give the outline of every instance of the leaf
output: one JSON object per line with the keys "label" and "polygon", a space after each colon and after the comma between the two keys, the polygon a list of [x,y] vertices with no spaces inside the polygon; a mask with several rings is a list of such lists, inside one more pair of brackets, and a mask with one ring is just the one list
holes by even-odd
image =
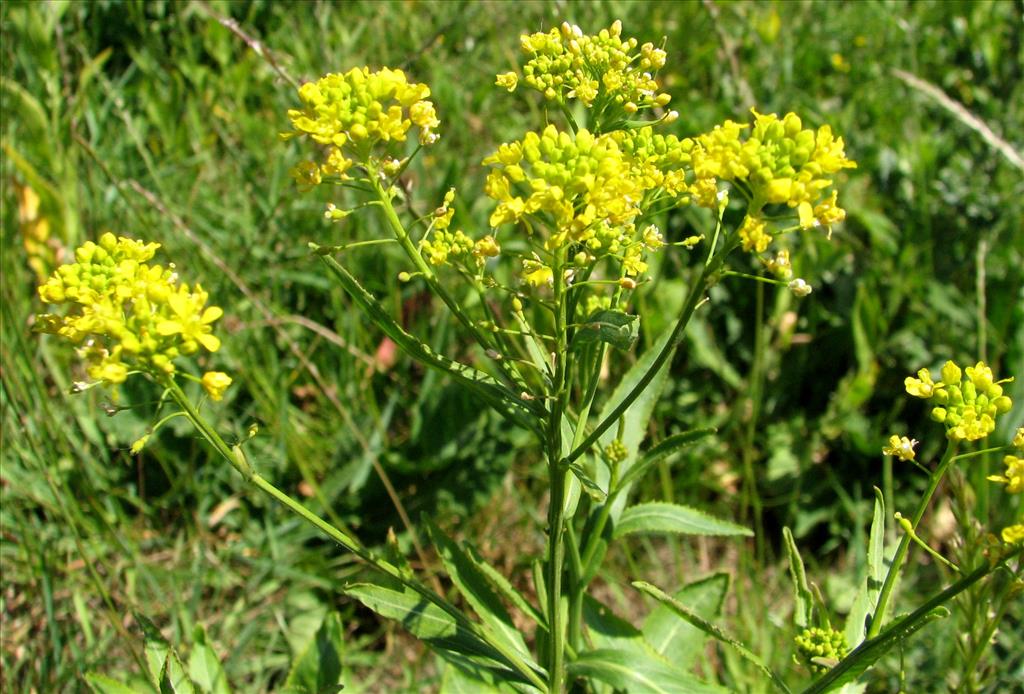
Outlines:
{"label": "leaf", "polygon": [[313,638],[294,660],[285,683],[285,688],[297,692],[316,694],[340,691],[339,683],[342,673],[342,657],[344,650],[344,632],[340,617],[336,612],[330,612],[326,616]]}
{"label": "leaf", "polygon": [[218,657],[207,641],[205,630],[199,625],[194,632],[192,651],[189,658],[189,675],[199,689],[209,694],[230,694],[231,690],[225,673]]}
{"label": "leaf", "polygon": [[167,656],[160,677],[159,687],[161,694],[195,694],[195,688],[175,650],[172,648],[167,651]]}
{"label": "leaf", "polygon": [[791,531],[788,527],[783,527],[784,542],[789,561],[789,568],[790,576],[794,586],[794,623],[799,628],[806,628],[811,624],[813,609],[813,597],[809,587],[803,562]]}
{"label": "leaf", "polygon": [[644,694],[720,694],[726,690],[714,685],[703,682],[692,675],[677,670],[657,657],[646,657],[636,652],[611,649],[596,649],[581,654],[567,666],[569,673],[577,677],[592,678],[629,693]]}
{"label": "leaf", "polygon": [[691,430],[670,436],[649,450],[622,476],[619,486],[626,487],[642,477],[650,467],[679,450],[698,441],[703,438],[718,432],[716,427],[705,427]]}
{"label": "leaf", "polygon": [[[677,615],[667,605],[659,604],[644,620],[642,631],[646,639],[659,654],[668,655],[683,668],[691,668],[702,653],[706,637],[702,631]],[[685,586],[673,596],[675,600],[686,606],[705,619],[718,618],[731,579],[727,573],[718,573]]]}
{"label": "leaf", "polygon": [[138,694],[137,690],[101,674],[90,672],[85,675],[85,679],[91,690],[96,694]]}
{"label": "leaf", "polygon": [[474,561],[449,537],[428,518],[424,516],[422,519],[450,578],[460,593],[469,603],[493,636],[501,641],[509,648],[519,653],[530,666],[539,671],[539,667],[534,663],[523,638],[500,599]]}
{"label": "leaf", "polygon": [[508,677],[521,678],[521,674],[511,672],[512,667],[504,656],[461,623],[457,622],[455,617],[424,598],[405,589],[400,591],[368,583],[345,586],[344,591],[381,616],[399,621],[405,630],[434,648],[445,650],[472,658],[486,666],[496,666],[509,669]]}
{"label": "leaf", "polygon": [[477,567],[486,577],[494,588],[500,592],[504,597],[524,614],[528,616],[541,626],[545,627],[543,615],[519,593],[505,577],[482,559],[472,547],[466,547],[467,554]]}
{"label": "leaf", "polygon": [[753,536],[752,531],[737,524],[716,518],[696,509],[682,505],[659,502],[649,502],[627,508],[614,528],[614,537],[618,538],[632,533],[673,533],[695,535],[734,536]]}
{"label": "leaf", "polygon": [[765,674],[780,691],[789,693],[790,691],[781,678],[777,675],[756,655],[740,642],[724,633],[721,629],[696,613],[689,608],[651,584],[641,581],[633,582],[634,587],[646,593],[665,605],[677,615],[690,623],[708,635],[732,647],[739,655],[753,664]]}
{"label": "leaf", "polygon": [[622,351],[628,351],[636,341],[639,327],[638,316],[614,310],[607,309],[597,311],[590,316],[576,332],[573,341],[572,348],[580,347],[597,342],[602,342]]}
{"label": "leaf", "polygon": [[583,490],[593,499],[598,502],[603,502],[607,497],[606,492],[589,476],[587,472],[579,463],[574,462],[569,464],[568,468],[580,483]]}
{"label": "leaf", "polygon": [[880,490],[874,487],[875,499],[872,523],[868,542],[867,563],[868,570],[864,581],[859,587],[846,622],[845,633],[847,641],[851,648],[858,646],[865,638],[869,624],[869,617],[878,600],[886,569],[884,553],[884,547],[886,516],[884,498]]}
{"label": "leaf", "polygon": [[151,621],[139,613],[134,613],[134,617],[139,624],[144,636],[144,654],[147,668],[151,683],[159,690],[161,680],[168,654],[171,649],[170,645]]}

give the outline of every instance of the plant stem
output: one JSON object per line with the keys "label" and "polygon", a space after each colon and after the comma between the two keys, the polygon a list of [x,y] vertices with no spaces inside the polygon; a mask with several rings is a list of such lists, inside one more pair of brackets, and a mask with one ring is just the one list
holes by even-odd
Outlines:
{"label": "plant stem", "polygon": [[[885,578],[872,617],[871,623],[865,638],[870,639],[876,636],[880,632],[885,616],[887,606],[903,563],[908,552],[911,541],[910,533],[904,533]],[[957,441],[950,440],[941,461],[930,477],[928,487],[921,499],[911,519],[911,527],[916,530],[942,478],[954,459],[957,446]]]}
{"label": "plant stem", "polygon": [[684,304],[670,338],[655,359],[648,370],[620,403],[600,422],[596,426],[589,436],[566,456],[565,464],[573,462],[591,448],[606,430],[614,424],[647,387],[673,353],[676,346],[681,339],[682,333],[707,289],[708,280],[721,266],[734,243],[727,242],[721,251],[709,258],[698,279],[692,286]]}
{"label": "plant stem", "polygon": [[[437,277],[433,269],[420,254],[398,216],[390,197],[377,178],[371,173],[369,180],[380,202],[386,221],[406,254],[432,290],[446,305],[480,345],[485,349],[494,349],[496,345],[481,331],[449,292],[437,281]],[[505,360],[499,360],[498,364],[505,377],[525,390],[525,381],[515,365]]]}
{"label": "plant stem", "polygon": [[553,269],[554,283],[554,301],[557,308],[555,319],[556,350],[554,354],[555,366],[554,389],[547,434],[547,452],[550,486],[550,497],[548,513],[548,598],[549,650],[547,664],[549,671],[548,691],[552,694],[562,693],[564,679],[563,662],[565,634],[561,606],[563,564],[565,555],[564,538],[564,508],[568,467],[562,464],[562,422],[569,395],[567,313],[566,285],[563,271],[565,250],[561,250]]}

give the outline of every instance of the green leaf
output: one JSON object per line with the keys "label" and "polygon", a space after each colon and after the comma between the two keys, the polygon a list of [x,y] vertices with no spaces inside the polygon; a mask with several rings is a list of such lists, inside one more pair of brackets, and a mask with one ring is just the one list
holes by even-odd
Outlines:
{"label": "green leaf", "polygon": [[696,613],[688,607],[665,593],[651,584],[641,581],[633,582],[634,587],[651,596],[666,606],[676,614],[690,623],[708,635],[732,647],[739,655],[753,664],[761,670],[779,690],[788,694],[790,691],[781,678],[777,675],[756,655],[740,642],[724,633],[721,629]]}
{"label": "green leaf", "polygon": [[199,625],[194,632],[193,645],[189,660],[189,675],[199,689],[208,694],[230,694],[231,690],[225,673],[218,657],[207,641],[205,630]]}
{"label": "green leaf", "polygon": [[160,683],[168,655],[171,649],[170,645],[151,621],[139,613],[135,613],[134,617],[139,624],[144,636],[144,656],[151,683],[159,690],[161,688]]}
{"label": "green leaf", "polygon": [[884,498],[880,490],[874,487],[875,499],[872,523],[869,536],[867,558],[867,575],[858,590],[846,622],[845,633],[847,641],[851,648],[858,646],[865,638],[869,624],[869,617],[878,600],[886,569],[884,551],[886,516]]}
{"label": "green leaf", "polygon": [[[642,631],[646,639],[658,653],[671,657],[674,662],[687,669],[693,666],[703,651],[706,635],[699,629],[677,615],[667,605],[659,604],[644,620]],[[730,578],[727,573],[718,573],[685,586],[674,595],[674,599],[705,619],[714,619],[720,615],[723,601],[728,589]]]}
{"label": "green leaf", "polygon": [[339,683],[342,673],[342,658],[344,651],[344,632],[340,617],[337,613],[331,612],[326,615],[321,625],[310,642],[294,660],[285,683],[285,688],[297,692],[308,692],[308,694],[325,694],[341,690]]}
{"label": "green leaf", "polygon": [[622,477],[619,486],[623,488],[631,484],[642,477],[653,465],[679,450],[698,441],[703,438],[718,432],[716,427],[705,427],[691,430],[670,436],[646,452]]}
{"label": "green leaf", "polygon": [[175,650],[171,648],[167,653],[167,657],[160,678],[160,694],[195,694],[195,688]]}
{"label": "green leaf", "polygon": [[803,561],[800,555],[791,530],[787,527],[783,527],[784,542],[788,556],[790,576],[794,586],[794,623],[800,629],[806,628],[811,624],[813,611],[813,597],[807,579]]}
{"label": "green leaf", "polygon": [[639,327],[638,316],[614,310],[599,310],[590,316],[576,332],[573,341],[572,348],[580,347],[597,342],[602,342],[622,351],[628,351],[636,341]]}
{"label": "green leaf", "polygon": [[753,536],[752,531],[737,524],[716,518],[691,507],[661,502],[649,502],[626,508],[614,529],[614,537],[618,538],[632,533],[673,533],[695,535],[733,536]]}
{"label": "green leaf", "polygon": [[646,657],[634,651],[625,651],[614,649],[596,649],[581,654],[566,667],[570,674],[577,677],[592,678],[629,693],[644,694],[720,694],[726,691],[720,687],[703,682],[692,675],[679,671],[659,658],[652,656]]}
{"label": "green leaf", "polygon": [[544,618],[536,608],[526,600],[524,596],[512,586],[508,579],[483,560],[473,548],[466,546],[466,551],[469,557],[490,582],[493,587],[497,590],[511,603],[524,614],[534,620],[539,626],[546,627]]}
{"label": "green leaf", "polygon": [[96,694],[138,694],[137,690],[112,679],[101,674],[90,672],[85,675],[85,679],[91,690]]}
{"label": "green leaf", "polygon": [[[344,591],[381,616],[400,622],[405,630],[434,648],[445,650],[482,660],[487,665],[497,664],[501,667],[511,667],[502,655],[461,623],[456,621],[455,617],[434,604],[406,589],[398,590],[367,583],[345,586]],[[509,676],[522,676],[510,672]]]}
{"label": "green leaf", "polygon": [[519,653],[530,666],[539,671],[539,667],[534,663],[524,640],[497,594],[493,590],[485,575],[481,572],[472,558],[428,518],[424,516],[422,519],[450,578],[463,597],[467,600],[492,635],[506,646]]}
{"label": "green leaf", "polygon": [[603,502],[607,497],[606,492],[592,479],[584,468],[578,462],[574,462],[567,466],[580,483],[583,490],[593,499],[598,502]]}

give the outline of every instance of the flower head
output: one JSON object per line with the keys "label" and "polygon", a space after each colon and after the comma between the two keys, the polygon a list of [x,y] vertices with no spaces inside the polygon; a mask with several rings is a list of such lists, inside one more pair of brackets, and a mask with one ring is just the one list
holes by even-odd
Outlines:
{"label": "flower head", "polygon": [[795,657],[816,673],[826,672],[829,668],[823,664],[821,660],[832,660],[837,661],[845,657],[849,650],[844,634],[834,629],[813,627],[804,630],[794,638],[797,649],[797,653]]}
{"label": "flower head", "polygon": [[427,85],[410,82],[403,71],[387,68],[376,71],[365,67],[352,69],[345,73],[330,73],[317,81],[303,84],[298,91],[303,107],[287,112],[294,129],[283,137],[307,136],[326,148],[322,162],[303,162],[293,173],[302,185],[308,188],[321,182],[324,176],[346,177],[346,171],[355,163],[367,163],[375,148],[386,148],[391,142],[404,142],[410,129],[417,126],[420,144],[428,145],[436,141],[439,123]]}
{"label": "flower head", "polygon": [[1002,529],[1001,536],[1004,542],[1008,544],[1020,544],[1024,543],[1024,524],[1014,524]]}
{"label": "flower head", "polygon": [[58,335],[80,346],[80,352],[87,364],[89,377],[111,384],[124,382],[130,370],[138,370],[159,376],[175,372],[174,360],[181,355],[194,353],[201,347],[212,352],[220,348],[220,340],[212,334],[212,325],[224,312],[218,307],[206,305],[208,294],[197,284],[194,288],[180,282],[174,268],[148,264],[160,246],[106,233],[96,243],[88,242],[75,251],[76,262],[63,265],[37,290],[44,303],[69,307],[64,315],[49,313],[38,316],[36,326],[39,331]]}
{"label": "flower head", "polygon": [[[546,99],[563,103],[573,99],[581,102],[588,108],[601,108],[625,116],[654,106],[663,107],[670,101],[669,95],[660,91],[654,75],[664,66],[667,58],[665,51],[651,43],[640,44],[635,38],[622,38],[622,22],[617,21],[594,35],[587,35],[577,26],[564,23],[558,29],[521,36],[522,50],[531,57],[523,67],[524,81],[528,86],[542,93]],[[512,90],[507,83],[508,75],[498,75],[498,84]]]}
{"label": "flower head", "polygon": [[921,369],[918,373],[918,378],[908,377],[904,380],[907,393],[915,397],[934,400],[936,405],[931,412],[932,419],[945,424],[948,439],[972,441],[983,438],[994,430],[997,416],[1009,411],[1012,405],[1011,399],[1003,393],[1002,384],[1014,380],[1010,378],[996,381],[991,369],[982,361],[963,370],[952,361],[946,361],[941,370],[941,381],[934,381],[928,369]]}

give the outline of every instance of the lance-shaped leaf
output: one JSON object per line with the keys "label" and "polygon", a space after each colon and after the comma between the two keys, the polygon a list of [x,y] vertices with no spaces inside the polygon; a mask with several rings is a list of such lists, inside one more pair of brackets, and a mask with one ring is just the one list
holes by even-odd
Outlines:
{"label": "lance-shaped leaf", "polygon": [[447,651],[470,659],[482,667],[498,670],[508,679],[516,681],[528,681],[507,658],[449,613],[422,597],[406,589],[398,590],[367,583],[345,586],[344,591],[381,616],[400,622],[406,631],[439,651]]}
{"label": "lance-shaped leaf", "polygon": [[192,650],[189,659],[189,675],[199,689],[207,694],[232,694],[227,678],[220,661],[213,649],[208,643],[205,630],[199,625],[194,632]]}
{"label": "lance-shaped leaf", "polygon": [[752,531],[740,525],[714,517],[691,507],[661,502],[649,502],[630,507],[625,510],[614,529],[614,538],[636,533],[669,533],[695,535],[728,536],[753,536]]}
{"label": "lance-shaped leaf", "polygon": [[867,575],[858,590],[846,622],[845,633],[847,641],[851,648],[858,646],[865,638],[870,620],[871,611],[877,603],[886,570],[884,550],[886,516],[884,498],[880,490],[874,487],[875,498],[873,518],[869,536],[867,556]]}
{"label": "lance-shaped leaf", "polygon": [[494,637],[501,640],[504,645],[519,653],[526,662],[536,670],[540,671],[539,666],[532,662],[532,658],[521,634],[515,626],[511,617],[485,575],[478,567],[473,558],[460,547],[428,518],[422,517],[430,536],[450,578],[462,596],[466,599]]}
{"label": "lance-shaped leaf", "polygon": [[311,640],[295,659],[285,683],[285,692],[317,694],[337,691],[341,689],[339,682],[342,672],[342,657],[344,650],[344,632],[340,616],[333,612],[326,615],[321,625]]}
{"label": "lance-shaped leaf", "polygon": [[[702,654],[707,637],[704,632],[676,614],[667,605],[659,604],[645,618],[642,630],[646,639],[659,654],[671,656],[673,662],[685,668],[692,667]],[[729,574],[719,573],[686,585],[672,597],[705,619],[718,618],[729,584]]]}
{"label": "lance-shaped leaf", "polygon": [[804,565],[791,530],[787,527],[783,527],[784,542],[788,556],[790,577],[794,586],[794,624],[800,628],[807,628],[812,622],[814,601],[807,579]]}

